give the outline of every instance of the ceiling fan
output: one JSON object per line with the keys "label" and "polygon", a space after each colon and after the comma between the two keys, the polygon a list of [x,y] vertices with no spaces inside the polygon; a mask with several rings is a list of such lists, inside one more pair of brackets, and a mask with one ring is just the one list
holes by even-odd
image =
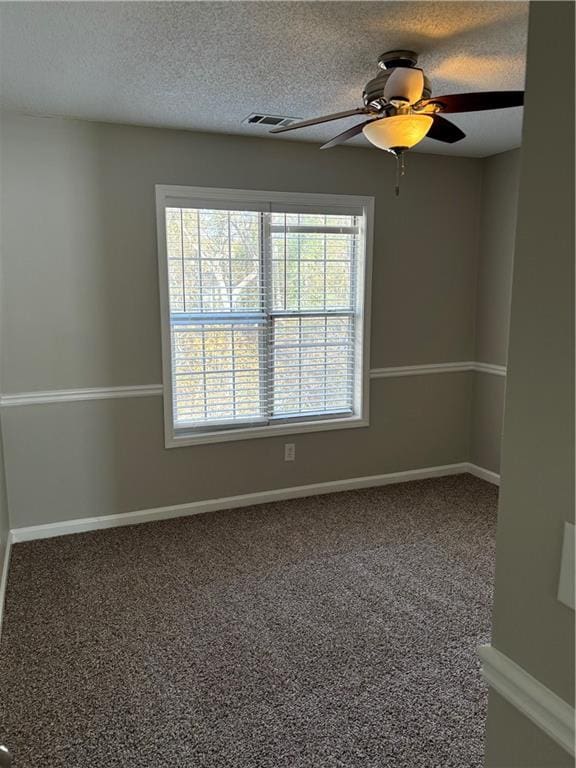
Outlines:
{"label": "ceiling fan", "polygon": [[[362,114],[368,119],[344,131],[322,145],[321,149],[327,149],[343,143],[361,133],[375,146],[393,153],[400,162],[404,152],[426,137],[447,143],[454,143],[465,138],[465,133],[457,126],[442,116],[442,113],[453,113],[500,109],[521,106],[524,101],[524,91],[495,91],[432,96],[430,83],[423,70],[417,67],[418,56],[415,52],[407,50],[397,50],[383,53],[378,60],[378,65],[382,71],[366,84],[363,93],[364,106],[358,108],[306,120],[272,129],[270,133],[280,133]],[[402,167],[399,162],[399,174]]]}

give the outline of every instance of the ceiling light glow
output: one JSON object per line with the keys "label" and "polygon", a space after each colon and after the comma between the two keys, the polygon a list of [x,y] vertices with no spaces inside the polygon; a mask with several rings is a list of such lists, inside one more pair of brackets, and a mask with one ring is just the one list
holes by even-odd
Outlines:
{"label": "ceiling light glow", "polygon": [[412,147],[424,138],[432,126],[433,118],[429,115],[405,114],[383,118],[373,121],[364,126],[363,132],[367,139],[377,147],[389,151],[401,151]]}

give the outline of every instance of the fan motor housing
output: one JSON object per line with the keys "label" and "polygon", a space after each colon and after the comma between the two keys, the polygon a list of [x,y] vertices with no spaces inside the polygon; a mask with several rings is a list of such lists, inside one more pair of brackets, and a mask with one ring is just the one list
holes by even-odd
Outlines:
{"label": "fan motor housing", "polygon": [[[367,83],[364,88],[363,93],[363,100],[365,105],[379,108],[385,105],[386,101],[384,97],[384,90],[386,83],[394,68],[385,69]],[[430,81],[424,73],[424,86],[422,98],[430,98],[431,94],[431,88]]]}
{"label": "fan motor housing", "polygon": [[378,66],[382,69],[390,69],[398,67],[406,67],[410,68],[416,66],[418,61],[418,55],[415,51],[403,49],[401,50],[395,50],[386,52],[380,55],[378,59]]}

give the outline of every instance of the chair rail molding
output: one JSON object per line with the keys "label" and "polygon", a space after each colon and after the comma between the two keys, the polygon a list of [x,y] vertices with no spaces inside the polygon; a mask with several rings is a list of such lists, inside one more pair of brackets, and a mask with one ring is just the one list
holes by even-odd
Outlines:
{"label": "chair rail molding", "polygon": [[500,365],[482,362],[475,362],[471,364],[473,366],[472,370],[479,372],[502,376],[507,376],[507,367],[503,365]]}
{"label": "chair rail molding", "polygon": [[443,363],[414,365],[376,368],[370,370],[370,379],[391,378],[406,376],[413,376],[460,372],[465,372],[474,370],[474,363],[470,362],[449,362]]}
{"label": "chair rail molding", "polygon": [[88,388],[68,389],[60,389],[9,394],[3,394],[0,398],[0,406],[7,407],[47,404],[69,402],[129,398],[136,397],[159,396],[163,394],[162,384],[156,385],[144,385]]}
{"label": "chair rail molding", "polygon": [[[163,396],[163,384],[147,384],[142,385],[99,387],[47,390],[4,394],[0,396],[0,407],[10,407],[96,400],[118,399],[136,397]],[[466,361],[467,362],[454,362],[400,366],[393,366],[370,369],[369,376],[371,380],[400,377],[463,372],[480,372],[506,376],[506,367],[492,364]]]}
{"label": "chair rail molding", "polygon": [[484,645],[477,650],[482,662],[482,674],[487,683],[491,687],[571,755],[575,755],[575,711],[571,706],[505,655],[490,645]]}

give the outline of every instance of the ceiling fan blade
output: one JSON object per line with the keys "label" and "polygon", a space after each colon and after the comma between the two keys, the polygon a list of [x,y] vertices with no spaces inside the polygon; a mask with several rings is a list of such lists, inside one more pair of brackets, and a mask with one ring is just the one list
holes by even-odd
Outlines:
{"label": "ceiling fan blade", "polygon": [[424,75],[421,69],[409,67],[398,67],[393,69],[386,82],[383,94],[387,102],[400,102],[404,104],[412,104],[421,99],[424,88]]}
{"label": "ceiling fan blade", "polygon": [[418,109],[433,104],[440,106],[442,112],[451,113],[491,110],[521,106],[524,102],[524,91],[492,91],[490,92],[482,92],[439,96],[428,99],[422,100],[414,106]]}
{"label": "ceiling fan blade", "polygon": [[426,137],[447,143],[454,143],[464,138],[466,134],[456,125],[437,114],[433,114],[433,123],[430,129],[426,135]]}
{"label": "ceiling fan blade", "polygon": [[335,113],[290,124],[288,126],[273,128],[269,133],[280,133],[331,121],[362,114],[369,114],[373,111],[365,107],[337,113]]}
{"label": "ceiling fan blade", "polygon": [[367,120],[357,125],[352,127],[336,136],[320,147],[322,149],[327,149],[343,143],[361,133],[365,125],[373,121],[371,120]]}

